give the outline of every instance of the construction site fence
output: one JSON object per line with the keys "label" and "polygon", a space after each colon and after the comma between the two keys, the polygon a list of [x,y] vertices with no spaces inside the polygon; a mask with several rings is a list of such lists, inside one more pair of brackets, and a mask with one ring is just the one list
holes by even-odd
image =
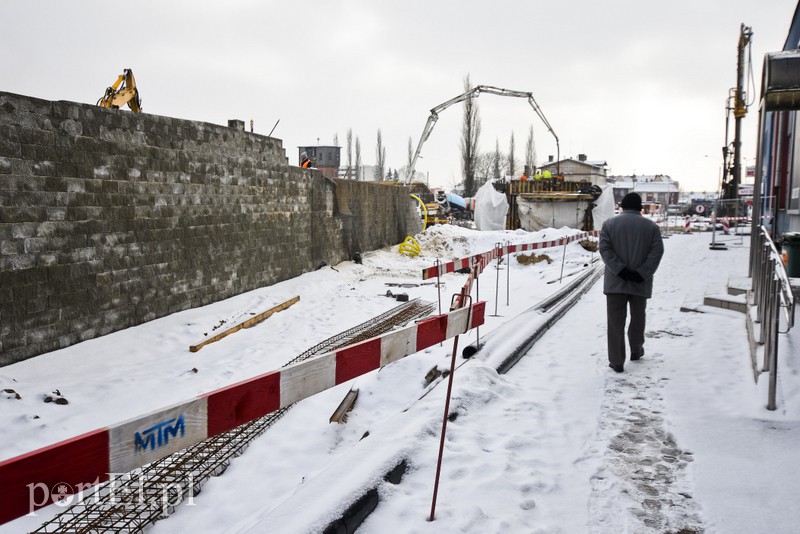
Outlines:
{"label": "construction site fence", "polygon": [[758,234],[754,236],[755,246],[752,279],[753,303],[756,315],[753,320],[759,325],[757,340],[763,347],[763,363],[762,370],[769,373],[769,381],[767,409],[776,410],[776,398],[779,344],[779,335],[787,333],[794,326],[794,298],[786,270],[779,253],[765,226],[759,226]]}
{"label": "construction site fence", "polygon": [[577,234],[553,240],[542,241],[524,244],[497,244],[494,249],[448,262],[435,264],[422,270],[422,279],[425,280],[464,269],[471,268],[475,265],[480,265],[480,271],[494,259],[507,254],[562,246],[572,242],[592,237],[599,237],[599,231],[581,232]]}
{"label": "construction site fence", "polygon": [[[526,194],[544,192],[565,192],[576,193],[580,190],[592,186],[590,182],[583,181],[579,182],[567,181],[555,178],[537,180],[533,179],[521,180],[513,180],[507,183],[501,183],[499,184],[503,192],[511,195]],[[496,182],[496,189],[498,184]]]}

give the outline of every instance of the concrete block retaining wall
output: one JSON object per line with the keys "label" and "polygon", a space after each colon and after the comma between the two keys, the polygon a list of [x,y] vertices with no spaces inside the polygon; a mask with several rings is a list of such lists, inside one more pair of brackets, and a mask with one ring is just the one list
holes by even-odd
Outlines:
{"label": "concrete block retaining wall", "polygon": [[61,101],[55,102],[0,92],[0,365],[5,365],[173,313],[291,278],[320,266],[349,259],[356,253],[395,244],[422,229],[406,188],[382,184],[325,179],[318,171],[289,166],[280,140],[222,126]]}

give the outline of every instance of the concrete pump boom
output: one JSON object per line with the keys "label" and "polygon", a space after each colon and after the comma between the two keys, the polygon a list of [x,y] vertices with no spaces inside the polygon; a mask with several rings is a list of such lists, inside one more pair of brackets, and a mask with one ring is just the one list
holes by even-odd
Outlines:
{"label": "concrete pump boom", "polygon": [[[560,162],[560,149],[558,137],[533,97],[532,92],[515,91],[486,85],[478,85],[470,90],[443,103],[433,108],[424,128],[407,173],[406,182],[409,183],[413,180],[415,166],[416,162],[420,155],[423,144],[427,141],[438,118],[438,114],[447,108],[457,103],[462,102],[468,98],[479,96],[482,93],[488,93],[503,96],[526,98],[535,112],[555,139],[557,148],[557,162]],[[556,172],[560,175],[560,167]]]}

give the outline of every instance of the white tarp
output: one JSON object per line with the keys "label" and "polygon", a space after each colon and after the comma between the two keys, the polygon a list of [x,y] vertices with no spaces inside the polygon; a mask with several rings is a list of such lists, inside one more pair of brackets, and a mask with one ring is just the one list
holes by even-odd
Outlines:
{"label": "white tarp", "polygon": [[592,211],[594,226],[594,230],[600,230],[604,222],[615,215],[615,201],[613,191],[613,186],[609,184],[609,185],[602,186],[602,193],[594,203],[595,207]]}
{"label": "white tarp", "polygon": [[479,188],[475,196],[475,204],[474,221],[477,229],[483,231],[493,231],[504,230],[506,225],[506,217],[509,207],[505,194],[496,191],[492,183],[488,182]]}
{"label": "white tarp", "polygon": [[587,201],[583,200],[579,201],[531,201],[518,198],[517,202],[520,225],[525,231],[536,231],[548,228],[561,228],[565,226],[578,229],[582,227]]}

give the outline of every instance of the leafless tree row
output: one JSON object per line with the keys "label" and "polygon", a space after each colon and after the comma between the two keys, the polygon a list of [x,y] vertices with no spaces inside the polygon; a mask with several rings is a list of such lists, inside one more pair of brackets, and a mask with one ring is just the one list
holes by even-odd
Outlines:
{"label": "leafless tree row", "polygon": [[[480,153],[479,146],[481,124],[477,102],[475,96],[470,96],[463,103],[462,133],[460,142],[461,162],[463,177],[463,188],[465,196],[473,196],[481,185],[490,180],[499,180],[505,177],[518,178],[521,173],[533,173],[536,168],[536,151],[533,126],[529,127],[524,162],[521,170],[515,154],[515,138],[513,130],[511,134],[508,153],[504,155],[500,150],[499,140],[497,140],[494,152]],[[362,168],[360,141],[357,135],[353,141],[352,129],[348,129],[346,140],[346,161],[345,178],[350,179],[361,179]],[[376,163],[373,180],[388,180],[397,179],[398,170],[386,169],[386,149],[383,143],[382,131],[378,128],[375,159]],[[406,169],[410,168],[413,157],[413,140],[409,136],[407,154]],[[473,88],[468,74],[464,80],[464,89],[467,93]],[[338,147],[338,135],[334,135],[334,145]],[[355,161],[353,161],[353,148],[355,144]]]}

